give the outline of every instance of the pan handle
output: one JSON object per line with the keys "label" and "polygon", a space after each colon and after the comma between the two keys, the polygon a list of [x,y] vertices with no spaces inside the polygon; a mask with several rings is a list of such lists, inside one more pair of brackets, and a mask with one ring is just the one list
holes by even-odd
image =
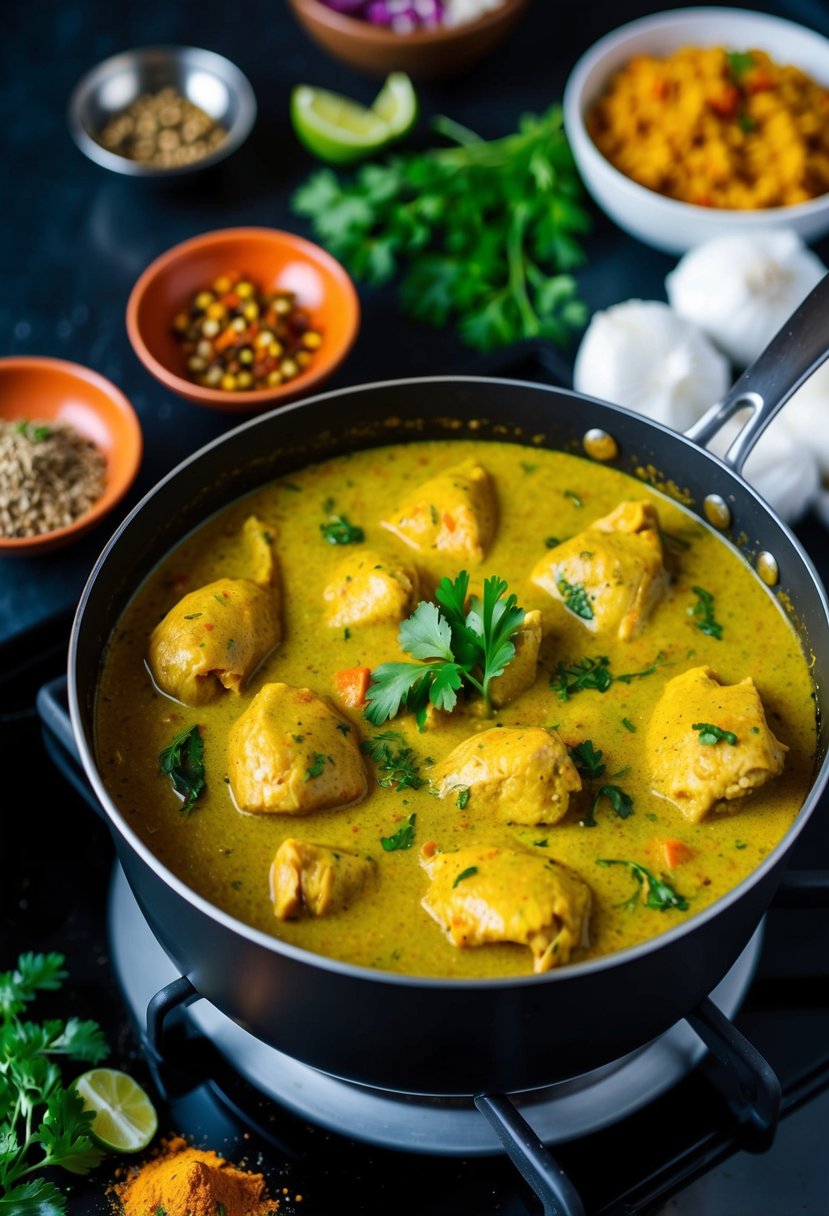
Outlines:
{"label": "pan handle", "polygon": [[734,414],[747,407],[753,408],[753,414],[729,448],[724,458],[726,464],[739,475],[746,459],[764,430],[789,398],[829,355],[829,273],[818,284],[759,356],[743,373],[722,401],[712,406],[700,420],[685,433],[688,438],[704,447]]}

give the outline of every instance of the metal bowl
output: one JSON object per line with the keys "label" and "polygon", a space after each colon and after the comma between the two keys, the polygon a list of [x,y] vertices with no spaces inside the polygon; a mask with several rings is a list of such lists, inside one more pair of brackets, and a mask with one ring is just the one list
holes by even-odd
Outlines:
{"label": "metal bowl", "polygon": [[[229,60],[213,52],[194,47],[162,46],[129,50],[103,61],[84,76],[74,89],[69,101],[68,119],[71,132],[80,149],[97,164],[118,173],[144,178],[170,178],[198,172],[226,158],[242,144],[252,128],[256,115],[256,101],[251,85],[243,73]],[[215,150],[197,161],[179,166],[164,168],[136,161],[108,150],[99,143],[97,137],[108,121],[123,111],[142,93],[155,93],[166,86],[172,86],[226,128],[227,136]]]}

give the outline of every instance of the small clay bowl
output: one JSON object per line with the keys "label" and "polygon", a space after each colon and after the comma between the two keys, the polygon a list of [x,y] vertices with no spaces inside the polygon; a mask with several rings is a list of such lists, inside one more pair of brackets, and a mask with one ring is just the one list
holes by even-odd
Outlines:
{"label": "small clay bowl", "polygon": [[[319,246],[288,232],[264,228],[239,228],[210,232],[190,239],[165,252],[142,273],[129,296],[126,318],[129,340],[142,363],[166,388],[201,406],[227,412],[250,412],[274,407],[311,392],[337,369],[352,348],[359,328],[360,306],[354,286],[344,267]],[[309,366],[281,385],[247,391],[230,391],[203,386],[187,378],[186,352],[172,325],[176,315],[187,310],[194,295],[231,270],[242,272],[262,291],[283,290],[294,292],[298,304],[309,312],[313,327],[322,334],[322,343]]]}
{"label": "small clay bowl", "polygon": [[89,531],[123,498],[136,476],[143,452],[142,434],[135,410],[122,392],[108,380],[93,370],[74,363],[48,357],[8,357],[0,359],[0,417],[5,421],[61,421],[92,441],[103,454],[106,464],[106,484],[103,494],[85,513],[70,524],[36,536],[14,538],[0,537],[0,556],[38,555],[67,544]]}
{"label": "small clay bowl", "polygon": [[417,79],[429,79],[459,74],[485,56],[503,41],[526,7],[528,0],[505,0],[501,5],[482,14],[479,18],[456,26],[423,28],[404,34],[332,10],[318,0],[288,0],[290,9],[311,38],[334,57],[369,74],[383,76],[393,71],[402,71]]}

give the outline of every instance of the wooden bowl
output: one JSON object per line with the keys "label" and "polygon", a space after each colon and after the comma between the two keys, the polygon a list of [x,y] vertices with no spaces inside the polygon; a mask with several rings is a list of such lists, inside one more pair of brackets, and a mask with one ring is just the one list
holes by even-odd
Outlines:
{"label": "wooden bowl", "polygon": [[32,420],[61,421],[92,441],[103,454],[106,465],[106,485],[102,495],[87,512],[70,524],[36,536],[14,538],[0,537],[0,556],[19,556],[40,554],[62,546],[88,532],[122,499],[135,478],[143,451],[142,433],[136,413],[125,395],[108,380],[89,368],[62,360],[43,357],[8,357],[0,359],[0,417],[5,421],[19,422]]}
{"label": "wooden bowl", "polygon": [[[359,328],[360,304],[353,283],[341,264],[315,244],[285,231],[263,228],[242,228],[214,231],[187,240],[161,255],[141,274],[129,297],[126,320],[129,338],[141,362],[165,387],[197,404],[221,411],[248,412],[270,408],[297,398],[317,388],[342,363],[352,346]],[[238,270],[263,290],[285,290],[295,292],[298,303],[309,311],[313,325],[324,338],[310,365],[293,379],[278,386],[239,392],[206,387],[186,378],[186,353],[172,326],[175,315],[187,309],[194,295],[227,271]]]}
{"label": "wooden bowl", "polygon": [[416,79],[444,77],[460,73],[494,49],[507,35],[526,7],[528,0],[505,0],[498,8],[490,10],[477,19],[457,26],[419,29],[407,34],[399,34],[380,26],[336,12],[317,0],[288,0],[289,6],[310,37],[333,56],[369,74],[383,76],[392,71],[403,71]]}

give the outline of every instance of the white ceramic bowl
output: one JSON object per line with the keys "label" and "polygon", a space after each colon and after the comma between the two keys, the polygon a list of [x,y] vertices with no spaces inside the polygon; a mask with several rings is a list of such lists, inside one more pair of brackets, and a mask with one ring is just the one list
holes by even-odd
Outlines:
{"label": "white ceramic bowl", "polygon": [[673,10],[636,20],[604,36],[580,58],[569,78],[564,95],[564,124],[583,182],[599,206],[623,229],[648,245],[677,255],[712,237],[771,228],[793,228],[807,243],[829,233],[829,193],[797,205],[746,211],[706,208],[671,199],[636,183],[614,167],[595,146],[585,127],[585,115],[616,73],[636,54],[666,55],[683,46],[721,46],[732,50],[765,49],[778,63],[797,65],[822,85],[829,87],[829,39],[790,21],[762,13],[727,8],[710,7]]}

